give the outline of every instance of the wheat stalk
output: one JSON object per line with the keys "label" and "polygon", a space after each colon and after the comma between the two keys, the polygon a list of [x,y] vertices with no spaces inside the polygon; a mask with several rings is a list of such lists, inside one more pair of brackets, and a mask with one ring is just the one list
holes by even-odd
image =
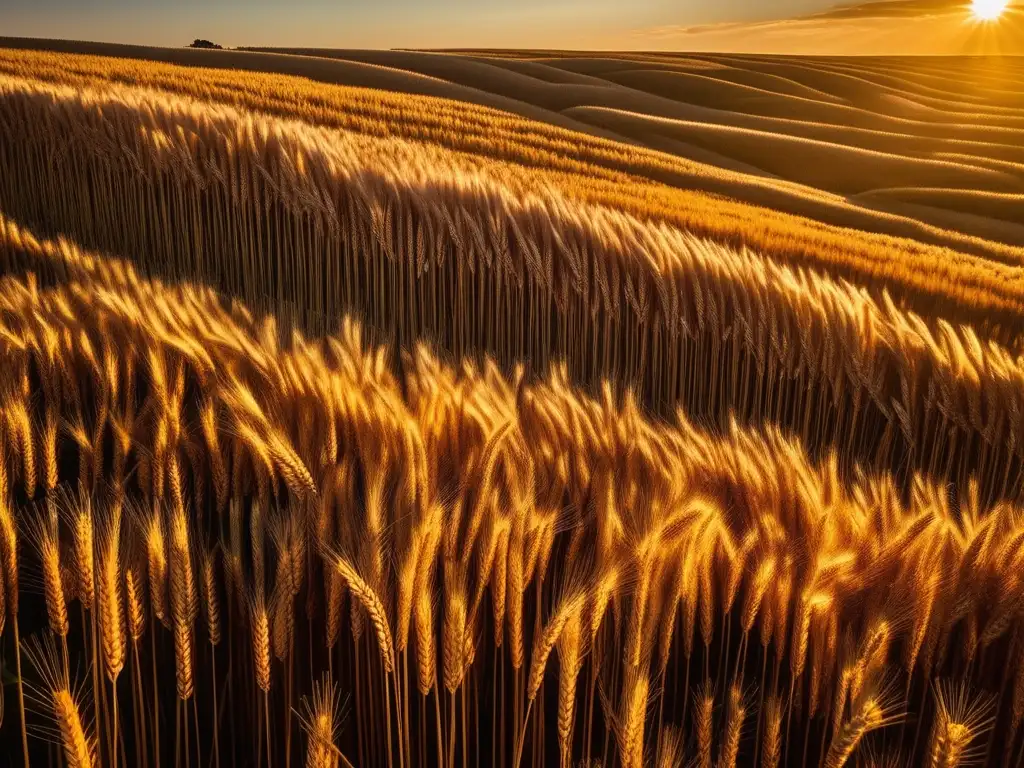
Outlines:
{"label": "wheat stalk", "polygon": [[[128,422],[123,484],[84,404],[54,396],[69,447],[88,438],[87,473],[66,509],[76,595],[90,584],[105,666],[111,675],[115,636],[142,638],[144,612],[135,536],[145,545],[151,603],[172,633],[150,632],[152,664],[163,665],[173,639],[178,696],[193,699],[193,721],[210,713],[192,679],[208,668],[214,692],[226,691],[242,761],[248,755],[247,715],[261,716],[267,733],[289,723],[292,691],[301,693],[322,663],[356,695],[356,733],[341,737],[372,758],[389,745],[401,762],[426,752],[429,717],[443,718],[434,690],[440,629],[444,683],[465,717],[447,716],[452,744],[459,719],[483,734],[492,718],[495,756],[512,733],[520,761],[550,761],[555,738],[537,708],[551,651],[558,652],[559,685],[556,727],[561,762],[570,762],[576,736],[588,759],[595,746],[593,700],[620,697],[605,710],[624,766],[676,759],[673,742],[654,748],[662,724],[647,726],[650,667],[662,668],[661,708],[673,715],[672,701],[693,704],[697,761],[727,766],[744,763],[742,680],[767,690],[761,763],[776,767],[781,762],[783,688],[790,688],[788,735],[830,732],[826,763],[839,766],[854,759],[870,729],[888,723],[889,702],[874,686],[885,665],[901,655],[909,689],[918,690],[929,668],[949,669],[961,681],[990,683],[992,667],[1013,676],[1024,548],[1019,505],[981,483],[949,488],[934,477],[892,477],[876,464],[851,473],[814,433],[842,420],[846,351],[859,337],[837,326],[819,340],[829,371],[796,368],[793,329],[765,327],[765,346],[775,349],[767,378],[794,377],[812,392],[816,376],[833,378],[807,402],[784,388],[753,392],[765,414],[810,409],[807,437],[790,437],[766,424],[774,415],[720,424],[647,419],[641,398],[607,389],[599,399],[573,387],[568,367],[545,375],[504,374],[496,362],[454,368],[423,350],[392,371],[390,348],[364,348],[351,324],[338,337],[304,338],[199,288],[76,274],[84,282],[42,287],[29,278],[0,278],[0,359],[0,391],[28,400],[23,363],[60,350],[61,363],[51,365],[54,391],[106,399],[107,425]],[[946,693],[926,755],[942,764],[968,763],[987,724],[967,718]],[[3,476],[0,491],[4,597],[21,595],[17,549],[27,498]],[[194,433],[211,408],[216,445],[233,445],[225,509],[211,499],[185,513],[190,491],[223,483]],[[147,512],[116,537],[102,524],[95,540],[88,490],[107,481],[117,474],[109,517],[144,496]],[[339,649],[342,584],[352,592],[357,617],[371,625],[382,656],[366,660],[362,644]],[[703,317],[718,348],[687,343],[692,357],[730,355],[725,309],[707,294]],[[959,443],[975,428],[954,423],[955,407],[943,402],[910,431],[943,432]],[[319,500],[269,447],[268,424],[317,477]],[[683,371],[697,399],[716,404],[732,384],[731,373],[706,383],[696,363]],[[0,471],[22,456],[20,428],[4,411]],[[255,684],[238,679],[238,621],[248,620]],[[407,634],[415,630],[420,713],[408,713]],[[380,241],[401,241],[406,223],[384,212],[367,259],[382,257]],[[43,590],[63,589],[59,532],[51,532]],[[289,677],[275,713],[269,706],[272,652],[286,659]],[[1018,467],[975,436],[979,454],[1013,485]],[[196,652],[193,632],[201,598],[211,641],[224,646]],[[713,680],[731,680],[719,735],[715,736]],[[224,606],[210,540],[219,532],[226,542]],[[576,733],[576,682],[587,654],[592,667]],[[580,590],[575,569],[592,556],[599,576]],[[476,740],[466,737],[450,757],[476,763]],[[477,620],[490,593],[496,632],[482,630]],[[396,740],[380,722],[393,705],[403,725]],[[763,646],[748,659],[747,635],[760,619]],[[108,688],[98,688],[95,715],[107,722]],[[694,704],[690,662],[707,676]],[[263,713],[247,711],[245,696],[263,690]],[[140,370],[129,376],[121,350],[135,349]],[[757,370],[758,358],[741,352],[737,370]],[[70,630],[72,660],[90,651]],[[925,590],[927,569],[952,576]],[[935,455],[935,465],[961,461],[953,450]],[[437,618],[434,568],[444,570]],[[274,590],[265,601],[266,569],[274,570]],[[116,372],[103,347],[118,343]],[[232,597],[259,594],[247,611]],[[200,739],[198,760],[218,759]],[[491,442],[497,429],[507,430],[500,451]],[[227,656],[228,674],[219,678],[214,665]],[[698,619],[704,648],[691,647]],[[595,373],[622,364],[594,360]],[[294,605],[305,592],[305,623]],[[323,562],[308,556],[313,543],[324,553]],[[986,663],[970,663],[976,646]],[[489,491],[476,487],[484,470]],[[683,638],[673,634],[681,612]]]}
{"label": "wheat stalk", "polygon": [[0,541],[2,545],[3,561],[6,590],[6,599],[8,610],[13,614],[17,613],[19,593],[18,546],[17,525],[8,495],[9,489],[6,468],[6,458],[3,440],[0,436]]}

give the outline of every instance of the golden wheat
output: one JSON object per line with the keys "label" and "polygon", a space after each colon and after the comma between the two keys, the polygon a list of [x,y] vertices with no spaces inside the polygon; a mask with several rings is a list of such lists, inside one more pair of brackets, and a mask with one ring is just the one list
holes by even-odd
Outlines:
{"label": "golden wheat", "polygon": [[[687,744],[700,766],[811,764],[840,768],[875,741],[918,764],[1013,763],[1024,711],[1021,608],[1024,364],[997,325],[1018,312],[1015,282],[994,265],[949,300],[994,312],[992,324],[958,325],[972,313],[943,306],[919,315],[873,280],[860,286],[697,237],[655,216],[571,194],[548,179],[532,182],[412,141],[353,135],[129,87],[101,88],[85,73],[81,89],[0,78],[0,114],[13,131],[0,142],[4,196],[25,186],[24,211],[50,202],[59,226],[121,254],[138,254],[135,264],[43,239],[0,217],[0,527],[5,609],[19,650],[18,622],[67,641],[33,653],[25,681],[44,680],[31,702],[54,713],[68,764],[92,764],[189,762],[337,766],[358,753],[360,765],[576,764],[677,765]],[[394,343],[372,347],[354,319],[326,328],[342,310],[358,310]],[[67,681],[79,666],[91,670],[92,721]],[[38,618],[19,598],[43,585]],[[33,172],[52,149],[61,175]],[[937,675],[962,687],[937,686],[934,707],[925,695]],[[164,260],[170,284],[142,277]],[[18,559],[25,526],[39,550]],[[195,642],[201,600],[209,644]],[[341,699],[352,697],[354,718],[342,728]],[[250,107],[266,96],[250,89],[234,101]],[[239,297],[276,310],[270,317],[245,308]],[[19,696],[25,759],[30,731]],[[290,739],[295,717],[309,738]]]}
{"label": "golden wheat", "polygon": [[[300,78],[263,73],[195,68],[106,57],[0,50],[0,70],[8,74],[81,88],[108,88],[119,83],[183,95],[375,137],[400,137],[455,150],[464,163],[491,168],[533,192],[538,178],[553,184],[576,200],[627,209],[646,219],[663,220],[716,239],[749,246],[795,264],[818,268],[857,282],[878,282],[891,294],[909,300],[925,312],[939,307],[973,313],[975,322],[990,322],[997,303],[986,299],[986,293],[1002,288],[991,262],[912,241],[862,232],[851,238],[848,230],[771,209],[730,200],[745,187],[726,180],[730,174],[674,157],[520,118],[497,110],[446,100],[316,83]],[[805,200],[797,204],[824,214],[818,200]],[[644,180],[676,179],[682,190]]]}
{"label": "golden wheat", "polygon": [[887,719],[883,704],[873,694],[863,698],[851,712],[851,717],[844,724],[832,740],[824,764],[825,768],[840,768],[845,765],[866,734],[883,726]]}
{"label": "golden wheat", "polygon": [[67,604],[61,571],[57,519],[47,514],[48,519],[40,519],[36,521],[32,537],[38,549],[42,573],[45,598],[50,630],[59,637],[66,637],[69,631]]}
{"label": "golden wheat", "polygon": [[[113,242],[104,235],[88,236],[119,252],[144,254],[156,264],[176,264],[173,275],[214,279],[195,252],[240,252],[242,261],[256,261],[252,246],[265,240],[282,249],[262,256],[281,263],[315,261],[281,276],[260,268],[231,270],[222,288],[249,300],[301,307],[299,320],[315,327],[340,308],[357,309],[404,345],[428,333],[456,354],[491,353],[507,366],[527,357],[543,368],[555,357],[566,357],[574,380],[596,386],[603,377],[639,382],[644,400],[661,408],[683,404],[692,414],[724,422],[732,411],[744,420],[783,422],[810,442],[845,440],[844,454],[892,468],[909,452],[915,469],[981,478],[986,495],[1013,492],[1004,475],[1020,470],[1020,364],[1013,354],[973,329],[959,329],[945,317],[922,317],[898,308],[888,296],[797,269],[605,206],[584,207],[551,188],[526,197],[473,167],[453,176],[447,164],[414,145],[388,139],[378,146],[367,139],[280,120],[269,121],[230,109],[136,91],[81,93],[12,79],[6,91],[21,110],[38,109],[47,129],[38,135],[79,136],[55,120],[94,121],[97,131],[139,124],[115,145],[129,157],[95,158],[95,171],[83,164],[96,147],[74,154],[83,185],[110,168],[140,168],[157,179],[192,184],[206,199],[176,231],[194,235],[179,242]],[[203,207],[254,206],[271,199],[284,215],[317,221],[294,229],[298,245],[261,231],[228,243],[194,241],[230,231],[194,220]],[[256,424],[245,420],[236,427],[245,438],[263,444],[262,465],[273,463],[295,492],[311,493],[313,476],[283,438],[270,428],[257,440]],[[519,334],[464,330],[489,301],[510,316],[521,312],[526,303],[502,284],[522,284],[549,321],[528,326]],[[397,247],[421,228],[430,236],[433,263],[415,264],[397,258]],[[253,165],[244,184],[213,168],[243,158]],[[322,278],[340,251],[345,292]],[[430,303],[440,301],[465,319],[441,323]],[[144,201],[130,203],[158,224],[166,214]],[[485,276],[484,290],[466,293],[466,274]],[[587,312],[605,316],[573,329],[568,318]],[[359,274],[378,287],[363,295],[350,289]],[[730,377],[726,385],[706,386],[694,373]],[[829,407],[838,416],[824,432],[814,422]],[[124,233],[120,218],[104,225],[113,237]],[[487,229],[474,224],[479,208],[489,211]],[[873,451],[863,447],[881,429],[885,432]],[[392,295],[411,309],[393,312]],[[637,349],[631,341],[634,326],[644,339]],[[320,242],[322,249],[311,254],[306,242]],[[1016,284],[1009,274],[997,286]]]}
{"label": "golden wheat", "polygon": [[171,617],[174,634],[176,685],[179,699],[187,701],[194,693],[193,655],[193,628],[195,617],[195,584],[192,566],[189,532],[183,509],[178,508],[172,513],[170,532],[170,595]]}
{"label": "golden wheat", "polygon": [[40,698],[49,702],[53,718],[56,722],[65,759],[71,768],[94,768],[97,764],[97,744],[87,733],[76,695],[73,693],[66,669],[58,659],[58,653],[50,637],[45,641],[37,641],[26,645],[26,653],[42,677],[44,687],[40,692]]}
{"label": "golden wheat", "polygon": [[947,682],[935,686],[936,713],[928,756],[928,766],[949,768],[973,764],[982,754],[971,749],[972,743],[992,726],[992,701],[984,697],[971,700],[964,685],[956,686]]}
{"label": "golden wheat", "polygon": [[[929,622],[922,645],[948,655],[952,630],[981,608],[974,583],[1001,583],[1022,556],[1016,506],[966,497],[955,519],[945,496],[924,478],[915,479],[905,502],[887,477],[862,474],[841,481],[834,458],[814,462],[794,439],[732,425],[725,437],[680,420],[674,425],[645,421],[632,398],[593,400],[572,389],[563,371],[512,390],[494,367],[466,367],[452,375],[423,348],[407,360],[405,396],[375,351],[365,351],[354,327],[324,347],[295,338],[286,350],[259,334],[259,325],[238,309],[224,310],[212,296],[139,282],[90,294],[56,287],[36,294],[35,305],[55,327],[71,322],[135,340],[136,355],[165,359],[170,370],[181,370],[227,418],[217,423],[229,431],[234,408],[284,414],[301,405],[332,416],[305,421],[309,442],[323,441],[325,424],[345,436],[336,443],[360,468],[366,455],[397,489],[404,467],[420,467],[417,444],[427,445],[425,494],[454,478],[478,476],[483,461],[493,465],[492,500],[476,507],[484,521],[464,520],[466,505],[429,505],[422,518],[407,517],[401,505],[379,508],[389,535],[378,544],[384,586],[411,575],[419,691],[434,699],[435,632],[433,570],[443,566],[442,652],[449,691],[478,678],[475,619],[482,596],[520,595],[509,611],[511,635],[534,647],[520,694],[543,709],[548,654],[558,649],[558,743],[562,761],[568,761],[593,724],[582,708],[598,692],[591,685],[576,702],[576,675],[590,663],[585,680],[622,692],[616,715],[622,760],[632,765],[658,753],[645,744],[648,702],[655,696],[667,713],[675,713],[670,683],[654,689],[647,685],[649,665],[698,663],[720,641],[731,616],[745,635],[759,622],[768,631],[764,652],[789,661],[776,685],[808,679],[796,661],[802,655],[813,670],[833,644],[821,617],[879,601],[889,589],[912,600],[923,557],[940,558],[939,568],[963,576],[939,583],[944,623]],[[242,568],[213,569],[204,556],[198,585],[190,571],[197,532],[186,522],[175,486],[188,487],[193,472],[211,463],[178,465],[165,449],[168,483],[157,512],[126,516],[147,552],[153,616],[170,581],[169,622],[184,694],[200,679],[189,667],[205,663],[191,644],[199,594],[209,612],[221,578],[260,593],[256,564],[264,539],[272,537],[276,592],[290,603],[337,573],[369,621],[379,647],[380,670],[404,677],[412,671],[395,650],[389,616],[402,603],[398,588],[374,589],[326,535],[325,513],[347,537],[360,529],[341,510],[361,509],[357,486],[343,482],[314,502],[288,483],[285,469],[270,461],[265,482],[253,474],[236,475],[228,494],[244,494],[226,506],[237,519],[245,503],[252,528],[249,551],[235,542]],[[611,496],[591,529],[561,529],[550,549],[574,560],[591,551],[603,567],[581,590],[560,565],[555,582],[544,576],[548,530],[543,510],[551,485],[581,509],[595,490]],[[890,649],[918,632],[910,621],[895,623],[876,613],[860,621],[860,638],[849,681],[855,693],[895,659]],[[714,699],[705,694],[696,703],[703,760],[739,764],[749,757],[741,737],[744,709],[733,688],[715,739]],[[846,719],[843,694],[831,678],[832,664],[823,661],[810,688],[823,701],[839,701],[829,717],[840,723],[828,759],[844,760],[879,713],[857,702]],[[273,615],[260,600],[248,609],[256,690],[270,691]],[[781,700],[771,694],[764,719],[763,762],[778,765],[783,742]],[[685,654],[687,631],[660,639],[678,614],[666,594],[694,611],[689,633],[708,622],[713,640]],[[294,365],[339,383],[317,396],[286,383],[283,372]],[[236,379],[215,379],[206,374],[202,355],[172,339],[192,332]],[[615,653],[635,644],[633,621],[640,621],[640,668],[627,656],[633,682],[614,683]],[[91,505],[82,500],[67,517],[71,541],[92,536]],[[82,372],[78,386],[103,373],[70,346],[63,369]],[[177,385],[170,383],[133,408],[155,412]],[[807,617],[793,620],[794,643],[788,643],[790,594],[805,596],[797,604]],[[382,746],[387,740],[379,729],[364,729],[353,744]],[[142,321],[124,298],[138,292],[154,317]],[[305,578],[320,550],[327,554],[323,581]],[[36,347],[30,327],[16,327],[20,345],[10,355]],[[265,382],[240,406],[238,384],[248,378]],[[135,641],[138,605],[129,593],[127,625]],[[231,625],[243,616],[237,607],[207,626]],[[395,708],[424,728],[413,707],[400,707],[396,683]],[[493,447],[494,424],[510,421],[500,445]],[[990,648],[1018,626],[1012,620],[1003,632],[990,631]],[[533,585],[544,592],[548,609],[533,604]],[[391,458],[384,464],[370,453],[384,443]],[[263,506],[279,496],[288,503],[280,513]],[[529,742],[530,729],[522,728],[505,739]],[[217,514],[218,501],[207,497],[203,514]],[[443,535],[455,529],[456,548],[446,549]],[[129,455],[154,455],[143,441]],[[131,493],[152,494],[152,483],[142,483]],[[171,311],[169,301],[203,310]],[[135,440],[159,440],[155,433],[139,433]],[[729,666],[744,661],[734,646]],[[322,602],[310,617],[329,615]],[[404,565],[416,546],[416,567]],[[76,302],[73,316],[57,308]],[[524,466],[535,484],[522,485]],[[296,620],[289,631],[306,635]],[[404,737],[390,746],[403,753]],[[903,672],[920,681],[920,669]],[[599,650],[583,657],[584,644]],[[686,568],[667,567],[677,557]],[[650,653],[662,641],[668,650]]]}
{"label": "golden wheat", "polygon": [[311,702],[304,701],[305,711],[305,726],[309,741],[307,749],[306,768],[336,768],[339,762],[338,753],[334,743],[339,726],[336,720],[339,706],[335,685],[324,680],[313,684]]}

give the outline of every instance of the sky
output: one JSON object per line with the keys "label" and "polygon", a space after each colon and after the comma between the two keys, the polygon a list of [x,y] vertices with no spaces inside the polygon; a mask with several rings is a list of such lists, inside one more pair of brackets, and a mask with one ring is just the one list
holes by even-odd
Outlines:
{"label": "sky", "polygon": [[837,0],[513,0],[288,0],[284,2],[253,0],[0,0],[0,36],[46,37],[180,47],[198,36],[228,46],[367,48],[514,47],[525,48],[685,50],[745,50],[765,52],[850,53],[961,52],[972,47],[1016,48],[1022,41],[1018,26],[1011,35],[1005,20],[1001,30],[979,29],[968,21],[970,0],[864,0],[859,4]]}

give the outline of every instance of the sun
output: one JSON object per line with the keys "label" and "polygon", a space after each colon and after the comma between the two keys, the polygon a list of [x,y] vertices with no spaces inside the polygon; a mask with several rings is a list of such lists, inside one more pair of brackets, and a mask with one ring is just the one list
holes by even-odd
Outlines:
{"label": "sun", "polygon": [[1009,5],[1010,0],[973,0],[972,5],[972,12],[977,19],[991,21],[999,18]]}

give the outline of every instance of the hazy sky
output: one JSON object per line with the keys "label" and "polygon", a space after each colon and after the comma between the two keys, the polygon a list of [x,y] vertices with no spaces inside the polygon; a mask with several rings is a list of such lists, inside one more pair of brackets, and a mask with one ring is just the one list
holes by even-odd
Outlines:
{"label": "hazy sky", "polygon": [[227,46],[325,47],[329,48],[462,47],[751,51],[770,53],[1024,53],[1024,0],[1011,0],[1012,9],[996,24],[979,24],[968,10],[972,0],[292,0],[284,2],[257,0],[0,0],[0,36],[45,37],[181,47],[199,36]]}
{"label": "hazy sky", "polygon": [[491,46],[502,47],[635,47],[627,42],[636,33],[673,26],[752,21],[813,13],[842,3],[833,0],[295,0],[274,3],[263,0],[55,0],[0,0],[0,36],[49,37],[178,46],[200,36],[225,45],[265,45],[379,48],[397,47]]}

